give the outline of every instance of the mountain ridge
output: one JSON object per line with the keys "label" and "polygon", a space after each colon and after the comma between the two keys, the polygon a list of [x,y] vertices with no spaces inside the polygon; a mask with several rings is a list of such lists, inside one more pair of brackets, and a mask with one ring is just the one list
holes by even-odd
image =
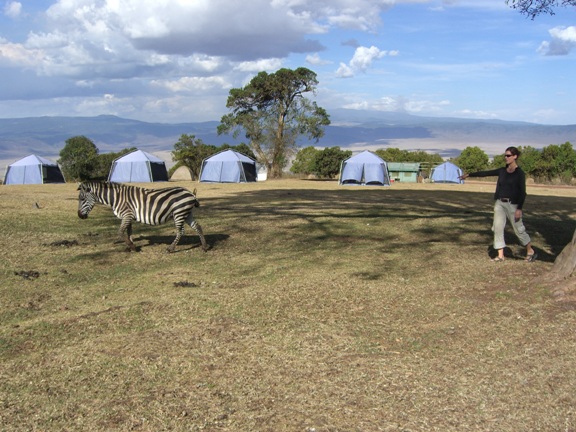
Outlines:
{"label": "mountain ridge", "polygon": [[[510,145],[541,148],[551,144],[561,144],[565,142],[576,142],[576,125],[545,125],[536,123],[490,119],[470,119],[446,117],[422,117],[400,112],[389,112],[342,109],[335,109],[329,112],[333,124],[325,128],[325,135],[318,142],[302,140],[299,144],[303,146],[332,147],[337,146],[344,149],[357,150],[393,147],[409,150],[423,150],[438,153],[446,158],[455,156],[468,146],[478,146],[491,155],[497,154]],[[0,119],[0,160],[6,164],[31,154],[56,159],[66,140],[74,136],[83,135],[91,139],[102,153],[117,151],[129,147],[136,147],[149,152],[162,153],[166,157],[182,134],[194,135],[205,143],[219,146],[225,143],[236,145],[244,140],[227,135],[218,135],[216,129],[220,121],[173,123],[154,123],[104,114],[91,117],[70,117],[50,116]]]}

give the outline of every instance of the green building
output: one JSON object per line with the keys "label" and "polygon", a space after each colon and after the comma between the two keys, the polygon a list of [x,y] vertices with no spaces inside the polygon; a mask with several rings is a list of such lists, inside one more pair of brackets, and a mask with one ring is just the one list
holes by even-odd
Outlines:
{"label": "green building", "polygon": [[420,163],[408,163],[392,162],[388,162],[388,168],[390,179],[396,182],[410,182],[414,183],[418,182],[418,177],[420,173]]}

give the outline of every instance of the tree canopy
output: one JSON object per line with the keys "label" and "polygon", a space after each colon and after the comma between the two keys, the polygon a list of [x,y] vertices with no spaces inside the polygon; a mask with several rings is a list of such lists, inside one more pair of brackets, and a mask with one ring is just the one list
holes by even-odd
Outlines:
{"label": "tree canopy", "polygon": [[215,146],[205,144],[200,138],[196,138],[195,135],[182,134],[179,139],[174,145],[174,149],[172,152],[172,159],[177,163],[173,170],[180,166],[185,166],[189,168],[192,174],[192,179],[199,179],[202,161],[206,158],[217,152],[218,148]]}
{"label": "tree canopy", "polygon": [[487,155],[483,150],[476,146],[472,147],[466,147],[461,153],[454,161],[463,171],[468,173],[478,171],[485,170],[489,165],[489,159]]}
{"label": "tree canopy", "polygon": [[555,15],[554,9],[558,7],[576,6],[576,0],[506,0],[506,4],[532,19],[541,14]]}
{"label": "tree canopy", "polygon": [[314,159],[313,167],[314,171],[319,177],[326,178],[334,178],[339,174],[341,162],[351,157],[353,152],[349,150],[341,150],[340,147],[328,147],[330,148],[325,148],[317,153]]}
{"label": "tree canopy", "polygon": [[318,83],[315,72],[302,67],[295,70],[283,68],[274,73],[261,72],[256,76],[243,88],[234,88],[230,90],[226,106],[232,112],[224,115],[218,128],[219,134],[232,132],[236,138],[243,131],[259,162],[266,165],[270,178],[281,177],[283,168],[287,163],[289,156],[295,152],[298,138],[302,136],[316,141],[324,135],[324,127],[330,124],[329,116],[325,110],[306,97],[308,93],[313,95]]}
{"label": "tree canopy", "polygon": [[293,162],[290,171],[295,174],[302,174],[306,175],[313,174],[315,169],[315,159],[320,150],[319,150],[312,146],[308,146],[299,150],[294,161]]}
{"label": "tree canopy", "polygon": [[63,174],[68,181],[79,181],[88,180],[94,178],[96,170],[98,166],[98,157],[99,151],[93,141],[84,136],[76,136],[66,140],[64,148],[60,152],[58,162],[62,170]]}

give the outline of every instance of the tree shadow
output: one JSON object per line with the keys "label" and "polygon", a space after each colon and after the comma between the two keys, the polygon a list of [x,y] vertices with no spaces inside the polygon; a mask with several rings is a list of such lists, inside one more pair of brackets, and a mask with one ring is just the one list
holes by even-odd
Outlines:
{"label": "tree shadow", "polygon": [[[314,189],[250,190],[238,192],[234,197],[203,198],[202,219],[223,218],[235,220],[257,219],[274,223],[282,219],[298,219],[308,222],[315,234],[306,240],[320,242],[329,239],[336,240],[336,247],[347,247],[347,243],[337,241],[343,235],[335,231],[335,224],[345,224],[347,220],[352,219],[369,222],[374,219],[383,220],[393,224],[412,220],[422,222],[410,230],[412,241],[404,243],[405,248],[436,242],[465,244],[470,233],[470,227],[481,225],[486,226],[485,232],[478,232],[484,235],[488,246],[493,242],[491,229],[494,201],[493,192],[477,192],[456,190],[457,184],[454,190],[432,190],[428,188],[419,190],[403,190],[386,187],[372,188],[336,188],[332,190]],[[541,238],[536,244],[539,260],[553,262],[556,257],[571,240],[576,226],[572,216],[576,198],[533,195],[529,195],[524,206],[524,224],[532,238]],[[506,242],[515,250],[520,246],[509,224],[506,225]],[[445,217],[453,218],[454,222],[443,228],[426,222]],[[376,241],[386,240],[386,232],[380,232]],[[548,252],[540,248],[545,246]]]}
{"label": "tree shadow", "polygon": [[[151,246],[165,245],[167,247],[171,244],[175,237],[174,235],[147,235],[143,233],[136,237],[133,238],[135,243],[144,241],[148,242],[144,245],[137,245],[137,251],[141,251],[144,248]],[[198,236],[194,233],[189,235],[184,235],[180,240],[173,253],[183,252],[189,250],[193,250],[202,246]],[[205,238],[208,246],[208,251],[227,241],[231,237],[227,234],[205,234]]]}

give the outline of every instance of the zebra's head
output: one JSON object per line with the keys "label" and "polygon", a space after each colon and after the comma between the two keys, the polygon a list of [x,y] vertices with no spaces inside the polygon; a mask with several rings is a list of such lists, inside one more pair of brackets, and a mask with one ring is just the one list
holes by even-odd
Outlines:
{"label": "zebra's head", "polygon": [[80,183],[77,190],[79,191],[78,217],[82,219],[87,219],[88,215],[93,208],[96,202],[96,198],[93,193],[90,184],[84,183]]}

